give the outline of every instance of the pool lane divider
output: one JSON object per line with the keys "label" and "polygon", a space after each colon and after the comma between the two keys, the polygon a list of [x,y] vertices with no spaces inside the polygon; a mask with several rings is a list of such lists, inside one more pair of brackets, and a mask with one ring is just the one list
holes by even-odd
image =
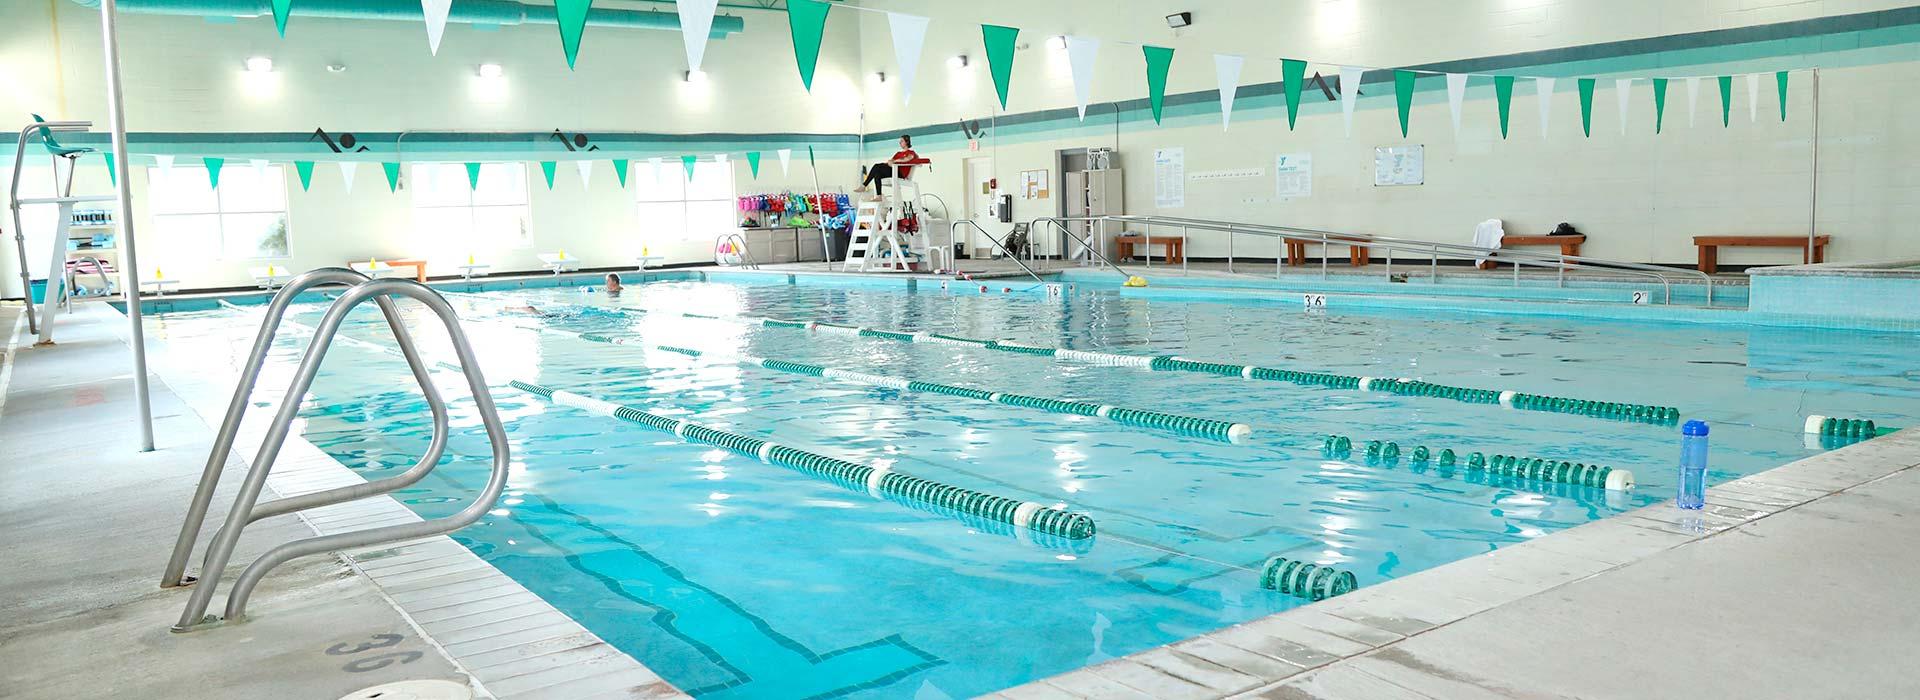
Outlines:
{"label": "pool lane divider", "polygon": [[[930,333],[910,333],[835,323],[742,315],[732,318],[769,327],[811,330],[822,334],[875,338],[905,342],[969,345],[1005,352],[1045,357],[1084,364],[1141,368],[1156,371],[1178,371],[1270,381],[1283,381],[1307,386],[1418,397],[1441,398],[1476,404],[1497,405],[1510,409],[1556,413],[1661,425],[1676,424],[1681,414],[1677,408],[1645,404],[1610,402],[1523,393],[1516,391],[1458,387],[1404,378],[1377,378],[1194,360],[1178,356],[1149,356],[1077,350]],[[714,318],[681,313],[683,317]]]}
{"label": "pool lane divider", "polygon": [[1318,601],[1351,592],[1358,587],[1357,578],[1351,571],[1336,569],[1278,556],[1273,556],[1262,566],[1259,581],[1262,588],[1313,601]]}
{"label": "pool lane divider", "polygon": [[1808,415],[1804,423],[1804,432],[1825,437],[1860,439],[1869,439],[1898,432],[1899,428],[1877,425],[1873,420],[1861,419],[1837,418],[1819,415]]}
{"label": "pool lane divider", "polygon": [[1241,445],[1252,435],[1252,427],[1248,424],[1086,402],[994,391],[873,374],[796,362],[737,354],[709,353],[682,347],[653,345],[598,333],[580,333],[546,328],[549,332],[593,342],[651,348],[696,357],[731,361],[738,364],[862,385],[882,387],[911,392],[940,394],[1056,413],[1102,418],[1127,425],[1161,430]]}
{"label": "pool lane divider", "polygon": [[865,492],[880,500],[907,499],[1022,529],[1071,540],[1083,540],[1095,536],[1096,524],[1088,515],[976,491],[894,471],[889,465],[867,466],[681,420],[663,416],[568,391],[555,389],[514,379],[508,385],[562,405],[668,432],[688,441],[707,444]]}
{"label": "pool lane divider", "polygon": [[[1630,470],[1559,460],[1499,454],[1488,455],[1478,452],[1467,453],[1464,457],[1449,448],[1434,452],[1425,446],[1417,446],[1403,456],[1414,465],[1433,464],[1444,469],[1462,463],[1468,472],[1485,472],[1489,475],[1620,491],[1633,489],[1636,478]],[[1403,458],[1400,446],[1392,441],[1370,440],[1363,446],[1368,462],[1392,464]],[[1325,456],[1344,459],[1352,455],[1354,442],[1351,438],[1330,434],[1323,440],[1322,451]]]}

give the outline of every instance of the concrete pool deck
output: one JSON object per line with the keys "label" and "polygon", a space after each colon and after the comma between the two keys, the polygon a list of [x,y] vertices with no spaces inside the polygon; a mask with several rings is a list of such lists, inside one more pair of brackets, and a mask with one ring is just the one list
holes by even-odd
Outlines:
{"label": "concrete pool deck", "polygon": [[[1709,491],[1710,511],[1687,517],[1664,503],[1356,591],[1352,594],[993,694],[1005,698],[1323,698],[1636,697],[1682,692],[1701,697],[1920,696],[1920,678],[1904,672],[1907,650],[1920,643],[1920,608],[1910,597],[1920,564],[1908,551],[1920,524],[1908,516],[1920,500],[1920,431],[1909,430],[1720,485]],[[0,480],[15,497],[0,513],[14,567],[1,574],[0,686],[29,696],[257,697],[296,688],[298,697],[335,697],[380,682],[409,678],[465,679],[481,692],[502,697],[676,697],[678,692],[526,592],[445,537],[377,551],[296,561],[266,578],[247,623],[176,636],[166,631],[184,603],[185,593],[155,585],[204,455],[232,378],[184,376],[156,349],[154,395],[160,451],[136,455],[123,317],[102,304],[85,304],[60,324],[56,349],[12,348],[11,383],[0,379]],[[268,545],[323,531],[354,529],[412,515],[384,497],[309,518],[264,521],[250,529],[227,580]],[[353,474],[304,442],[289,442],[289,456],[268,486],[280,494]],[[395,633],[403,640],[371,653],[418,652],[411,662],[349,672],[349,648]],[[235,456],[213,514],[223,513],[244,462]],[[77,459],[68,441],[76,424],[98,437]],[[0,305],[0,339],[12,336],[19,305]],[[244,430],[237,453],[250,455],[255,440]]]}
{"label": "concrete pool deck", "polygon": [[[248,621],[181,634],[170,633],[191,588],[160,589],[159,578],[208,451],[233,379],[171,371],[162,345],[149,338],[157,450],[138,454],[125,318],[104,304],[86,303],[59,319],[53,348],[33,348],[16,304],[0,304],[0,485],[10,498],[0,509],[1,552],[11,564],[0,576],[0,696],[51,697],[337,698],[370,686],[402,680],[437,679],[467,684],[479,698],[668,698],[685,696],[446,537],[295,560],[266,577],[250,603]],[[273,545],[302,537],[419,519],[391,497],[381,496],[258,522],[246,530],[222,584]],[[284,497],[361,480],[303,440],[289,440],[267,487]],[[210,515],[224,516],[259,439],[266,411],[256,409],[244,424]],[[218,521],[202,529],[193,571]],[[224,584],[211,609],[218,613],[227,590]]]}

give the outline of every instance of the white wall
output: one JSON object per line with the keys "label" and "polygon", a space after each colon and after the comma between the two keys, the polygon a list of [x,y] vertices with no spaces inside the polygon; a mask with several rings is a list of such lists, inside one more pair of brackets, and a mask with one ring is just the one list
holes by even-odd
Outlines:
{"label": "white wall", "polygon": [[[123,14],[120,27],[129,129],[136,132],[218,132],[263,133],[451,131],[688,134],[731,134],[738,192],[813,187],[803,143],[772,134],[852,134],[858,131],[860,94],[855,78],[858,25],[850,15],[831,21],[811,95],[798,82],[789,31],[783,12],[746,12],[746,31],[709,44],[702,66],[711,78],[705,85],[684,82],[685,53],[679,32],[588,27],[575,71],[568,70],[554,25],[484,29],[451,23],[437,57],[429,54],[421,24],[293,18],[286,39],[277,37],[271,18],[214,23],[199,18]],[[160,267],[187,288],[249,285],[246,268],[270,263],[300,269],[358,259],[425,256],[411,229],[409,194],[389,192],[375,153],[362,163],[350,195],[317,143],[307,159],[319,159],[311,192],[303,192],[287,167],[292,256],[279,260],[222,260],[157,237],[144,210],[146,157],[134,160],[135,224],[145,268]],[[711,259],[711,241],[665,242],[636,217],[632,190],[620,190],[610,159],[633,158],[633,177],[650,177],[644,156],[665,154],[668,168],[679,169],[679,153],[711,154],[709,146],[655,138],[628,152],[602,151],[590,191],[583,191],[573,165],[562,161],[554,190],[548,191],[536,164],[528,163],[533,220],[532,248],[476,251],[498,270],[539,268],[535,253],[563,249],[589,267],[627,265],[644,244],[671,264]],[[107,125],[97,13],[65,0],[0,3],[0,113],[8,131],[25,124],[31,111],[53,119],[90,119],[101,132]],[[845,154],[820,158],[823,188],[850,187],[858,170]],[[83,161],[77,192],[110,192],[100,159]],[[0,258],[0,297],[20,295],[11,242]],[[255,55],[273,58],[276,70],[264,77],[244,73],[243,61]],[[765,152],[759,181],[750,176],[740,143]],[[484,61],[502,64],[506,78],[497,84],[477,79],[476,67]],[[774,150],[799,148],[791,178],[782,178]],[[556,142],[514,159],[567,159]],[[230,167],[244,167],[245,147],[228,154]],[[283,144],[268,154],[277,162],[289,157]],[[342,74],[325,70],[333,62],[348,66]],[[178,162],[198,162],[189,151]]]}
{"label": "white wall", "polygon": [[[1918,110],[1914,48],[1834,50],[1822,55],[1645,68],[1619,75],[1709,75],[1764,70],[1759,123],[1748,123],[1744,80],[1736,80],[1734,127],[1720,127],[1717,88],[1704,84],[1696,129],[1687,127],[1685,86],[1671,86],[1664,134],[1654,136],[1652,87],[1637,82],[1627,134],[1621,134],[1610,74],[1599,74],[1592,138],[1580,134],[1580,107],[1572,78],[1562,78],[1553,101],[1552,138],[1542,139],[1532,88],[1524,80],[1515,92],[1510,139],[1501,140],[1489,81],[1475,82],[1462,132],[1456,137],[1438,78],[1425,79],[1412,116],[1412,138],[1400,137],[1391,84],[1368,84],[1349,138],[1336,105],[1309,89],[1298,130],[1289,131],[1283,109],[1253,107],[1243,96],[1230,131],[1222,131],[1216,108],[1194,116],[1116,125],[1109,102],[1145,98],[1144,62],[1137,41],[1176,49],[1167,93],[1215,92],[1214,52],[1247,55],[1241,86],[1280,81],[1280,57],[1312,59],[1309,71],[1335,75],[1339,61],[1371,66],[1410,65],[1887,9],[1904,3],[1872,1],[1784,2],[1626,2],[1471,0],[1456,2],[1329,0],[1317,2],[1105,3],[1076,0],[1039,4],[993,0],[963,4],[900,0],[888,8],[934,16],[913,103],[901,107],[895,84],[869,88],[868,133],[917,129],[927,155],[942,163],[922,184],[945,197],[958,196],[964,157],[992,154],[1003,187],[1025,169],[1052,169],[1057,148],[1114,147],[1128,176],[1128,212],[1262,222],[1464,243],[1481,219],[1503,218],[1510,233],[1543,233],[1565,220],[1590,233],[1589,256],[1686,264],[1695,259],[1691,236],[1710,234],[1805,235],[1812,219],[1813,95],[1810,73],[1794,73],[1787,122],[1780,123],[1770,70],[1821,64],[1819,230],[1835,237],[1830,260],[1920,258],[1920,225],[1914,219],[1909,144],[1920,130],[1901,116]],[[981,44],[981,22],[1022,27],[1007,114],[1071,108],[1075,100],[1065,52],[1048,46],[1048,37],[1069,32],[1102,38],[1092,108],[1079,128],[995,128],[974,154],[948,137],[959,119],[991,120],[1000,112]],[[1160,147],[1184,147],[1188,172],[1257,167],[1268,171],[1263,179],[1188,183],[1186,208],[1165,211],[1153,208],[1152,153]],[[1378,189],[1371,183],[1373,148],[1418,143],[1426,147],[1427,185]],[[1272,160],[1281,153],[1311,153],[1317,170],[1311,199],[1275,200]],[[863,17],[864,71],[897,71],[884,15]],[[1794,259],[1790,250],[1726,250],[1723,264],[1776,263]],[[1014,200],[1020,220],[1055,214],[1056,200]],[[1163,14],[1192,9],[1196,26],[1177,32],[1166,28]],[[1223,239],[1196,239],[1190,255],[1224,256]],[[1274,248],[1241,238],[1235,254],[1271,256]],[[949,69],[945,58],[964,52],[972,61],[964,70]]]}

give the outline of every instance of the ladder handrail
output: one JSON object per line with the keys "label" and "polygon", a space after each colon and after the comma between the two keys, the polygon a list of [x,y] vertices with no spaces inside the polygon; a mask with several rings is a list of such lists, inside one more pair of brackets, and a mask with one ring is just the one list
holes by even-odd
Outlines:
{"label": "ladder handrail", "polygon": [[1158,223],[1233,233],[1243,233],[1332,245],[1358,244],[1386,249],[1429,253],[1435,257],[1478,258],[1495,257],[1518,266],[1524,264],[1564,271],[1570,269],[1608,269],[1612,271],[1655,278],[1662,283],[1667,302],[1671,304],[1671,282],[1666,275],[1698,276],[1705,291],[1707,307],[1712,305],[1712,279],[1703,272],[1641,263],[1511,249],[1491,249],[1478,246],[1354,233],[1345,233],[1271,224],[1253,224],[1181,217],[1122,215],[1110,215],[1103,217],[1082,217],[1087,220],[1105,219],[1122,222]]}
{"label": "ladder handrail", "polygon": [[[366,275],[344,267],[315,268],[291,279],[276,294],[267,307],[260,329],[229,403],[161,581],[161,587],[177,587],[192,582],[183,575],[240,426],[248,407],[248,401],[285,313],[297,296],[310,288],[329,284],[356,285],[370,281]],[[392,300],[382,297],[376,300],[399,346],[436,416],[432,440],[422,459],[406,472],[389,479],[277,500],[260,507],[248,522],[292,511],[394,491],[418,481],[437,463],[447,441],[445,408]]]}
{"label": "ladder handrail", "polygon": [[715,241],[717,248],[719,243],[729,241],[735,241],[742,260],[740,267],[744,269],[757,270],[761,268],[753,256],[743,235],[737,232],[722,233]]}
{"label": "ladder handrail", "polygon": [[[1042,222],[1046,222],[1076,242],[1080,244],[1092,255],[1096,257],[1117,272],[1130,279],[1133,275],[1113,261],[1086,239],[1073,232],[1064,222],[1077,220],[1096,221],[1112,217],[1040,217],[1033,220],[1030,225],[1036,227]],[[1066,252],[1062,251],[1063,257]]]}
{"label": "ladder handrail", "polygon": [[[489,479],[480,494],[465,508],[449,517],[301,539],[279,544],[253,562],[236,578],[225,607],[226,621],[244,620],[246,603],[256,585],[273,567],[299,557],[330,551],[417,539],[451,532],[475,522],[494,506],[506,484],[511,460],[510,445],[468,339],[449,303],[441,295],[416,281],[401,279],[378,279],[355,285],[334,302],[314,331],[314,335],[255,458],[221,534],[209,548],[201,582],[196,587],[174,631],[184,631],[206,621],[203,616],[244,525],[250,521],[257,500],[300,407],[300,398],[307,394],[332,341],[348,313],[366,301],[402,295],[420,302],[437,315],[446,329],[488,437],[493,456]],[[437,393],[429,393],[429,404],[442,403]],[[402,342],[410,349],[411,339]]]}
{"label": "ladder handrail", "polygon": [[[956,238],[955,233],[963,226],[968,226],[981,232],[985,238],[991,242],[994,248],[999,250],[1018,265],[1039,283],[1045,284],[1045,281],[1015,255],[997,240],[973,219],[961,219],[951,223],[949,228],[950,240]],[[955,266],[957,273],[957,260]]]}
{"label": "ladder handrail", "polygon": [[[69,262],[92,262],[97,276],[101,279],[103,292],[111,293],[112,287],[111,280],[105,275],[103,263],[95,256],[88,255],[73,259]],[[70,297],[74,285],[70,281],[76,275],[83,275],[83,273],[74,273],[63,270],[63,274],[67,274],[69,279],[66,291]]]}

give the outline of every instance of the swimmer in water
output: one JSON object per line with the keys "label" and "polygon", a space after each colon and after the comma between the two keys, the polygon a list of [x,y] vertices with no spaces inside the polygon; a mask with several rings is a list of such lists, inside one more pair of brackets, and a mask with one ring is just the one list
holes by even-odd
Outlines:
{"label": "swimmer in water", "polygon": [[616,273],[608,273],[605,278],[605,290],[608,295],[613,296],[618,296],[623,289],[620,276]]}

